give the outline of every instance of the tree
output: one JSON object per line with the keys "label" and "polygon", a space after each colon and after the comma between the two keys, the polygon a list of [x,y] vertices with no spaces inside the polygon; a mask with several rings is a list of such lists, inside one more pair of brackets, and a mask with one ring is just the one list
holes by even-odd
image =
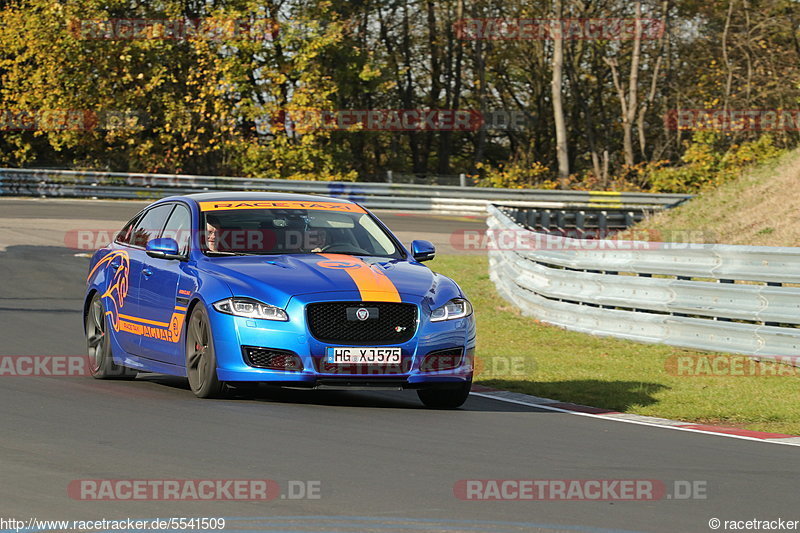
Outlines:
{"label": "tree", "polygon": [[554,123],[556,138],[556,151],[558,163],[558,177],[564,186],[570,174],[566,127],[562,97],[562,76],[564,57],[564,25],[562,21],[564,13],[561,0],[554,0],[554,17],[559,30],[555,32],[553,45],[552,66],[552,99]]}

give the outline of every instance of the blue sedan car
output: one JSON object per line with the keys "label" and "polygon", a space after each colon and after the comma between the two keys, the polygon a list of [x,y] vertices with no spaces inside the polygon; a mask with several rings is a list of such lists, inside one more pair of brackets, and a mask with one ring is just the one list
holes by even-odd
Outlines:
{"label": "blue sedan car", "polygon": [[195,396],[208,399],[243,384],[262,383],[295,388],[415,390],[428,408],[455,408],[465,403],[472,381],[476,331],[472,306],[455,281],[434,272],[421,263],[433,259],[436,250],[430,242],[417,240],[408,251],[380,220],[358,204],[340,199],[306,195],[255,193],[204,193],[165,198],[148,206],[125,225],[112,243],[94,253],[90,264],[84,308],[85,328],[92,375],[99,379],[136,377],[138,370],[186,377]]}

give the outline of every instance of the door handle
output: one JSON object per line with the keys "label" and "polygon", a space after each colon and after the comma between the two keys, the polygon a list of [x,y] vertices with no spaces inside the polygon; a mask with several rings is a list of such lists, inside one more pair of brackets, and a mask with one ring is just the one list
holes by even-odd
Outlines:
{"label": "door handle", "polygon": [[113,270],[120,270],[118,269],[122,267],[121,262],[114,260],[116,261],[112,261],[109,265]]}
{"label": "door handle", "polygon": [[145,268],[146,269],[143,269],[142,273],[145,277],[149,277],[154,273],[149,269]]}

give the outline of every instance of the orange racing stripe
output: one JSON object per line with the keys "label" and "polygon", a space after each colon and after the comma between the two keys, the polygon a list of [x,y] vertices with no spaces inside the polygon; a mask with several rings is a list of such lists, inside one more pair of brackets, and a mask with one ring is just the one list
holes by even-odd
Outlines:
{"label": "orange racing stripe", "polygon": [[359,291],[362,301],[401,302],[401,298],[394,284],[385,273],[381,272],[378,268],[372,267],[360,259],[345,254],[319,254],[328,260],[317,264],[326,268],[332,268],[344,270],[354,281]]}
{"label": "orange racing stripe", "polygon": [[168,323],[150,320],[131,316],[122,314],[117,315],[123,319],[133,321],[149,324],[166,328],[166,327],[170,327]]}

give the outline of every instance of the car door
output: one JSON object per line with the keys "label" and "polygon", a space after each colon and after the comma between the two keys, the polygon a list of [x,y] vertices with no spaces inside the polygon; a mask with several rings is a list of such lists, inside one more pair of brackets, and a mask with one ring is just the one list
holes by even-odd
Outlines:
{"label": "car door", "polygon": [[140,212],[128,222],[120,232],[115,237],[106,271],[106,282],[103,301],[105,311],[115,332],[113,337],[123,350],[128,353],[136,353],[138,349],[139,337],[134,331],[135,327],[127,318],[131,311],[135,306],[136,290],[131,286],[140,276],[141,263],[136,264],[136,271],[132,273],[130,261],[132,238],[134,229],[144,213]]}
{"label": "car door", "polygon": [[[147,256],[140,275],[139,294],[142,317],[148,321],[141,340],[141,356],[179,366],[183,366],[183,348],[180,341],[186,310],[185,298],[179,298],[178,289],[182,286],[181,280],[185,278],[186,262],[180,260],[154,258]],[[178,202],[173,208],[160,235],[163,238],[173,238],[178,242],[179,250],[184,256],[188,256],[191,228],[191,214],[187,206]]]}
{"label": "car door", "polygon": [[127,275],[128,292],[123,304],[118,311],[118,327],[116,333],[117,338],[124,351],[135,355],[141,355],[141,340],[148,331],[149,322],[143,311],[141,288],[142,271],[147,264],[149,258],[145,252],[146,243],[160,234],[175,204],[162,204],[144,211],[130,234],[125,250],[129,257],[129,263]]}

